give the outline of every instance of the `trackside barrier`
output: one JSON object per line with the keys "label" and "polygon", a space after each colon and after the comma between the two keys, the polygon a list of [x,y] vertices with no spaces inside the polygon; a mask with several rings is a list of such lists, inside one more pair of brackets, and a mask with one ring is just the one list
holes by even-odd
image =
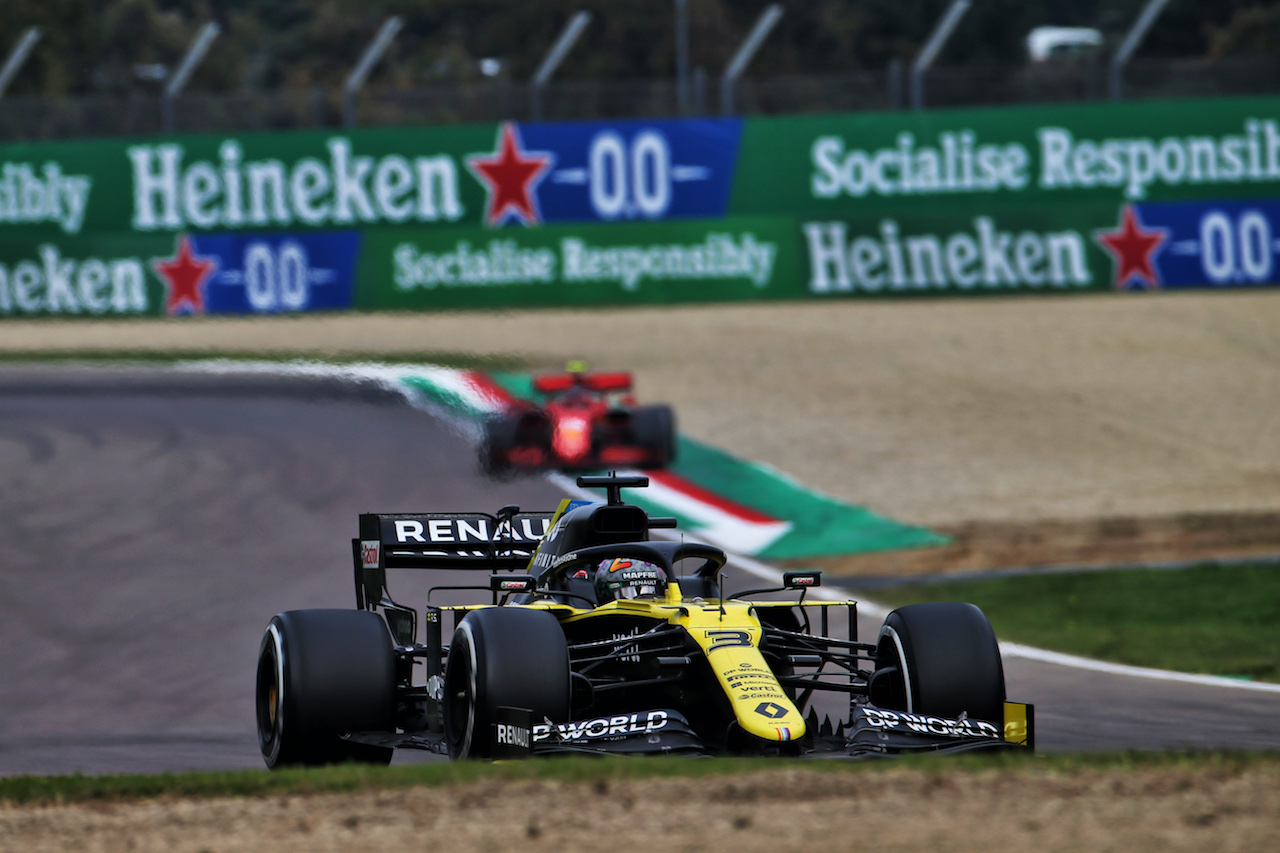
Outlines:
{"label": "trackside barrier", "polygon": [[369,310],[424,310],[1099,291],[1132,289],[1267,287],[1280,282],[1280,99],[1268,97],[738,119],[639,120],[189,136],[0,145],[0,316],[97,316]]}

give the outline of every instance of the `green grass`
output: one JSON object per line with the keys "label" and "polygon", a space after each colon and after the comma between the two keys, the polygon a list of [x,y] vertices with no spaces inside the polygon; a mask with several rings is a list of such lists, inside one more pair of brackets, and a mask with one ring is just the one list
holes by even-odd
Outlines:
{"label": "green grass", "polygon": [[1280,682],[1280,565],[1272,563],[1221,566],[1203,565],[1185,569],[1126,569],[1011,576],[1005,578],[892,586],[872,591],[865,598],[893,606],[926,601],[953,600],[973,602],[986,613],[1000,639],[1108,661],[1178,671]]}
{"label": "green grass", "polygon": [[494,371],[515,371],[527,366],[523,360],[513,356],[430,350],[409,352],[346,351],[335,353],[324,352],[234,351],[207,349],[152,351],[140,349],[22,351],[0,351],[0,363],[121,362],[155,364],[169,364],[186,361],[216,359],[344,364],[369,363],[415,364]]}
{"label": "green grass", "polygon": [[932,755],[906,756],[888,761],[800,761],[781,759],[701,759],[652,757],[544,759],[493,764],[477,762],[443,762],[379,768],[352,765],[274,772],[255,770],[148,775],[58,776],[27,776],[0,778],[0,804],[37,804],[134,801],[166,797],[202,798],[337,793],[428,786],[453,786],[475,782],[514,782],[536,780],[589,784],[632,779],[736,777],[769,770],[802,768],[813,773],[870,773],[901,769],[928,775],[954,771],[1070,774],[1084,771],[1127,772],[1180,769],[1211,772],[1222,777],[1261,767],[1280,775],[1280,753],[1202,752],[1122,752],[1087,754],[1033,754],[1004,751],[946,756]]}

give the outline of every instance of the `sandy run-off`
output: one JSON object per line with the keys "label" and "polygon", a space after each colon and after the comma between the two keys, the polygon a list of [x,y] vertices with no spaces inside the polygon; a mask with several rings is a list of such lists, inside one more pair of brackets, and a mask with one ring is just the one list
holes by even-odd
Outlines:
{"label": "sandy run-off", "polygon": [[1246,770],[1176,769],[1045,774],[1034,771],[946,772],[892,768],[853,773],[782,768],[736,778],[617,780],[577,784],[549,782],[481,782],[445,788],[419,788],[348,795],[277,796],[199,801],[172,800],[0,809],[0,847],[17,850],[158,853],[257,850],[307,853],[439,849],[457,853],[476,851],[704,851],[853,850],[999,853],[1033,851],[1123,851],[1127,853],[1275,850],[1280,844],[1280,778],[1273,763]]}
{"label": "sandy run-off", "polygon": [[[674,404],[683,433],[788,473],[812,488],[900,520],[937,528],[956,537],[958,545],[912,564],[913,569],[1028,563],[1095,561],[1100,536],[1119,537],[1117,559],[1173,559],[1181,553],[1280,553],[1280,293],[1240,291],[1047,297],[718,305],[667,308],[252,318],[180,318],[168,321],[25,321],[0,325],[0,351],[119,350],[248,351],[307,354],[453,352],[512,355],[534,368],[559,369],[568,358],[585,358],[593,368],[632,370],[641,400]],[[1045,539],[1062,545],[1044,552]]]}

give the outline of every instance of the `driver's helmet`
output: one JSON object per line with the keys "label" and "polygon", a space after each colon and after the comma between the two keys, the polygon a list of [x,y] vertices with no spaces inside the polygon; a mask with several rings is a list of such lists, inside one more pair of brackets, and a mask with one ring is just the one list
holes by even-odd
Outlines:
{"label": "driver's helmet", "polygon": [[666,594],[667,578],[663,569],[655,564],[631,558],[616,558],[600,562],[597,569],[594,583],[598,602],[602,604],[621,599],[634,599],[642,597],[661,597]]}

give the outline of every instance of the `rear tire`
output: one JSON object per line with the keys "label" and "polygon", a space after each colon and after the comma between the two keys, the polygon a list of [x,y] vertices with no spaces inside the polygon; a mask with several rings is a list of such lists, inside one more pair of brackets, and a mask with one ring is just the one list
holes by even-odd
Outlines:
{"label": "rear tire", "polygon": [[568,647],[562,628],[551,613],[517,607],[500,607],[471,611],[454,632],[444,675],[443,725],[450,758],[492,758],[493,742],[490,730],[497,707],[530,709],[535,724],[541,724],[545,718],[557,723],[569,721],[571,694]]}
{"label": "rear tire", "polygon": [[350,761],[387,765],[394,749],[353,743],[341,739],[344,734],[360,731],[394,731],[395,671],[394,651],[386,624],[378,614],[360,610],[302,610],[280,613],[270,621],[260,646],[256,690],[257,731],[261,750],[267,767],[312,766]]}
{"label": "rear tire", "polygon": [[1003,705],[1006,695],[1002,664],[996,636],[983,612],[971,603],[939,602],[905,606],[888,614],[877,642],[876,669],[871,681],[870,700],[876,707],[954,719],[965,713],[970,717],[999,724],[1003,722]]}
{"label": "rear tire", "polygon": [[652,453],[653,462],[650,467],[659,469],[668,467],[676,460],[676,430],[674,413],[670,407],[665,405],[639,407],[632,414],[632,426],[634,438],[637,444]]}
{"label": "rear tire", "polygon": [[480,464],[482,472],[489,477],[499,477],[510,473],[512,469],[508,461],[509,454],[515,448],[518,428],[518,419],[507,415],[495,415],[486,419],[483,424],[483,435],[480,448]]}

